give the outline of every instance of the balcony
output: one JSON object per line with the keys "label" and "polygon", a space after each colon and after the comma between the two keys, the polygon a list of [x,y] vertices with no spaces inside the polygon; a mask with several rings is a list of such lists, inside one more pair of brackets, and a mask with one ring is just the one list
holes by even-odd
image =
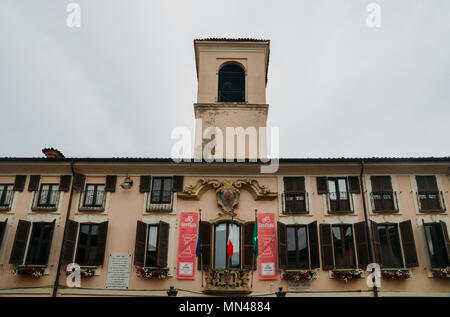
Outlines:
{"label": "balcony", "polygon": [[225,294],[248,294],[252,292],[249,286],[249,275],[250,275],[248,270],[241,270],[213,269],[205,272],[206,274],[206,284],[203,292],[207,294],[218,294],[216,295]]}
{"label": "balcony", "polygon": [[38,190],[40,191],[35,191],[35,192],[31,209],[33,211],[56,211],[58,207],[59,197],[59,190]]}
{"label": "balcony", "polygon": [[86,190],[82,192],[80,196],[79,211],[104,211],[105,209],[106,194],[102,189],[101,191],[97,190]]}
{"label": "balcony", "polygon": [[330,192],[326,194],[327,209],[328,213],[332,214],[347,213],[354,213],[354,205],[353,201],[352,194],[348,192]]}
{"label": "balcony", "polygon": [[0,198],[0,211],[9,211],[11,208],[11,204],[13,199],[14,191],[12,190],[3,190],[5,191],[1,191]]}
{"label": "balcony", "polygon": [[170,190],[164,191],[160,191],[156,190],[149,193],[147,200],[146,208],[146,212],[173,212],[173,203],[176,198],[176,193],[174,193]]}
{"label": "balcony", "polygon": [[285,193],[281,194],[282,210],[283,214],[308,214],[309,212],[308,193],[302,192],[296,193]]}
{"label": "balcony", "polygon": [[438,191],[440,192],[416,192],[416,196],[420,212],[445,212],[446,208],[442,191]]}
{"label": "balcony", "polygon": [[370,197],[371,201],[372,211],[376,213],[395,213],[399,211],[398,203],[397,192],[393,191],[394,192],[374,192],[370,193]]}

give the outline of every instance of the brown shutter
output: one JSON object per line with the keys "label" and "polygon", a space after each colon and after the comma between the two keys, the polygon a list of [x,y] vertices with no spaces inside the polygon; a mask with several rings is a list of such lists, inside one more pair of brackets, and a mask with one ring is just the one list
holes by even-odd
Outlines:
{"label": "brown shutter", "polygon": [[142,268],[145,264],[146,248],[147,224],[143,222],[139,221],[137,221],[136,237],[135,246],[134,265],[141,266]]}
{"label": "brown shutter", "polygon": [[359,222],[354,224],[355,237],[357,254],[358,262],[358,266],[359,268],[364,270],[366,269],[368,264],[369,264],[369,253],[367,237],[366,224],[363,220],[363,222]]}
{"label": "brown shutter", "polygon": [[286,269],[287,267],[287,249],[286,228],[285,224],[278,222],[277,221],[278,241],[278,247],[279,267],[281,269]]}
{"label": "brown shutter", "polygon": [[105,192],[115,192],[116,186],[117,176],[113,175],[109,175],[107,176],[106,177]]}
{"label": "brown shutter", "polygon": [[372,190],[372,192],[392,192],[391,176],[371,176]]}
{"label": "brown shutter", "polygon": [[321,224],[319,225],[320,231],[321,248],[322,254],[322,269],[325,270],[330,270],[334,268],[334,264],[333,247],[332,240],[331,225],[329,224]]}
{"label": "brown shutter", "polygon": [[28,191],[30,192],[37,191],[39,188],[40,179],[40,175],[32,175],[31,174],[30,179],[28,186]]}
{"label": "brown shutter", "polygon": [[16,175],[13,190],[16,191],[20,191],[20,192],[24,190],[24,188],[26,180],[27,175]]}
{"label": "brown shutter", "polygon": [[184,178],[183,176],[173,176],[172,188],[174,192],[183,192],[183,188]]}
{"label": "brown shutter", "polygon": [[74,176],[73,185],[74,190],[81,191],[85,190],[84,189],[85,179],[85,175],[76,173]]}
{"label": "brown shutter", "polygon": [[359,178],[358,176],[349,176],[348,179],[350,191],[352,193],[358,194],[360,193],[360,189]]}
{"label": "brown shutter", "polygon": [[445,222],[441,221],[440,222],[441,228],[443,236],[444,244],[445,242],[445,247],[444,249],[446,252],[448,260],[448,263],[450,263],[450,244],[448,232],[447,227]]}
{"label": "brown shutter", "polygon": [[61,175],[60,178],[59,190],[61,191],[68,192],[70,187],[71,177],[71,175]]}
{"label": "brown shutter", "polygon": [[19,220],[17,228],[13,246],[9,263],[11,264],[22,265],[24,256],[27,245],[29,233],[31,225],[31,222],[23,220]]}
{"label": "brown shutter", "polygon": [[68,220],[66,227],[62,254],[62,263],[64,264],[68,264],[73,262],[74,255],[75,251],[76,241],[78,233],[78,222],[72,220]]}
{"label": "brown shutter", "polygon": [[55,228],[56,218],[54,221],[53,219],[51,231],[49,237],[49,243],[46,251],[45,258],[45,263],[48,263],[51,247],[52,246],[53,236]]}
{"label": "brown shutter", "polygon": [[151,176],[141,176],[140,179],[140,193],[150,192],[150,186]]}
{"label": "brown shutter", "polygon": [[378,264],[382,265],[381,252],[381,245],[379,236],[378,225],[377,223],[371,220],[371,222],[370,220],[372,234],[374,251],[374,258],[373,260]]}
{"label": "brown shutter", "polygon": [[318,238],[317,221],[315,221],[309,224],[308,225],[308,235],[309,241],[310,263],[310,268],[313,269],[320,267],[320,260],[319,247]]}
{"label": "brown shutter", "polygon": [[8,219],[4,219],[6,220],[4,222],[0,222],[0,248],[1,248],[4,235],[6,231],[6,228]]}
{"label": "brown shutter", "polygon": [[106,247],[107,235],[108,225],[108,221],[99,224],[99,232],[97,248],[97,256],[95,261],[95,265],[103,265],[104,261],[105,251]]}
{"label": "brown shutter", "polygon": [[252,270],[256,270],[256,257],[254,256],[253,235],[255,223],[253,220],[252,222],[248,222],[243,225],[243,268],[246,269]]}
{"label": "brown shutter", "polygon": [[159,223],[158,236],[158,242],[157,253],[156,266],[161,267],[167,267],[167,260],[169,244],[169,231],[170,227],[168,223],[160,221]]}
{"label": "brown shutter", "polygon": [[284,192],[286,193],[301,192],[305,192],[305,181],[304,177],[284,177]]}
{"label": "brown shutter", "polygon": [[400,223],[400,227],[402,243],[405,260],[405,266],[408,268],[412,267],[416,267],[419,265],[418,262],[413,232],[411,221],[407,220]]}
{"label": "brown shutter", "polygon": [[198,269],[208,270],[211,266],[211,257],[212,251],[211,236],[212,226],[210,223],[201,221],[203,222],[201,222],[202,229],[201,227],[202,233],[201,250],[201,254],[197,261],[198,261]]}
{"label": "brown shutter", "polygon": [[328,192],[328,184],[327,177],[316,177],[317,187],[317,193],[320,194],[327,194]]}
{"label": "brown shutter", "polygon": [[439,190],[438,189],[435,176],[416,176],[416,180],[417,184],[418,192],[436,192]]}

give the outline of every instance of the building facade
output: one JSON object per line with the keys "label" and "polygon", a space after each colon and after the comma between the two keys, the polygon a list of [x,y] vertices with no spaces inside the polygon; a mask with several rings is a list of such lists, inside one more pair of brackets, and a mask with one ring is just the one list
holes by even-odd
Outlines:
{"label": "building facade", "polygon": [[[449,296],[450,290],[448,267],[450,254],[448,205],[450,201],[450,158],[280,159],[276,173],[261,173],[263,163],[249,159],[266,157],[265,137],[258,134],[266,125],[268,109],[265,98],[269,60],[269,41],[245,39],[235,40],[209,39],[194,41],[199,88],[194,117],[203,121],[197,129],[195,156],[200,156],[208,144],[203,137],[210,126],[225,131],[227,127],[257,128],[257,154],[245,144],[245,161],[196,161],[175,163],[172,159],[142,158],[66,158],[56,149],[44,149],[44,158],[0,158],[0,294],[7,296],[167,296],[166,291],[173,286],[180,296],[203,296],[226,295],[274,296],[281,286],[288,296]],[[122,271],[127,286],[116,287],[111,262],[121,255],[129,265],[129,273]],[[230,145],[228,141],[213,145],[215,157],[236,158],[239,140]],[[67,278],[71,262],[81,266],[80,285],[73,287]],[[379,287],[374,289],[367,279],[371,273],[366,267],[371,263],[379,264],[374,274],[380,273]],[[256,257],[254,239],[257,231],[258,253]]]}

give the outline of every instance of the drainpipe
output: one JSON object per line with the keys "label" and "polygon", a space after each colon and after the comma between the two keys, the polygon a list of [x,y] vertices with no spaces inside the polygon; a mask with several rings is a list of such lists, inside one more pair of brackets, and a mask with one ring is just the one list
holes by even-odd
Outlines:
{"label": "drainpipe", "polygon": [[[370,263],[375,263],[374,259],[374,255],[373,246],[371,242],[369,230],[369,223],[366,206],[363,181],[363,175],[365,166],[364,164],[364,160],[361,160],[360,182],[362,200],[363,204],[363,208],[365,221],[366,231],[366,236],[368,243],[368,247]],[[377,287],[375,283],[375,276],[373,276],[373,289],[374,297],[378,297],[378,292]],[[375,271],[375,268],[372,268],[372,272],[374,275]]]}
{"label": "drainpipe", "polygon": [[64,226],[63,237],[61,246],[60,251],[58,264],[55,282],[54,281],[53,293],[52,297],[56,297],[59,285],[60,273],[61,268],[62,264],[62,256],[64,244],[66,236],[66,232],[67,224],[69,219],[72,202],[74,189],[73,188],[73,181],[75,176],[75,172],[73,167],[74,163],[74,161],[72,158],[70,165],[71,170],[72,174],[72,184],[69,199],[68,208],[66,213],[66,217]]}

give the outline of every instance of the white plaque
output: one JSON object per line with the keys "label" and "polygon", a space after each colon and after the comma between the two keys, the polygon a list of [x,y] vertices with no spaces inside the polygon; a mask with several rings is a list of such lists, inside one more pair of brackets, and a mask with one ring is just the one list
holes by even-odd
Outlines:
{"label": "white plaque", "polygon": [[311,291],[311,281],[309,280],[288,280],[288,291]]}
{"label": "white plaque", "polygon": [[179,265],[179,275],[182,276],[192,276],[193,272],[193,263],[191,262],[180,262]]}
{"label": "white plaque", "polygon": [[129,287],[130,276],[131,266],[131,254],[110,254],[109,256],[107,277],[106,284],[105,288],[110,289],[128,289]]}
{"label": "white plaque", "polygon": [[262,268],[261,275],[264,276],[270,276],[275,275],[275,263],[271,262],[267,262],[269,263],[262,263]]}

